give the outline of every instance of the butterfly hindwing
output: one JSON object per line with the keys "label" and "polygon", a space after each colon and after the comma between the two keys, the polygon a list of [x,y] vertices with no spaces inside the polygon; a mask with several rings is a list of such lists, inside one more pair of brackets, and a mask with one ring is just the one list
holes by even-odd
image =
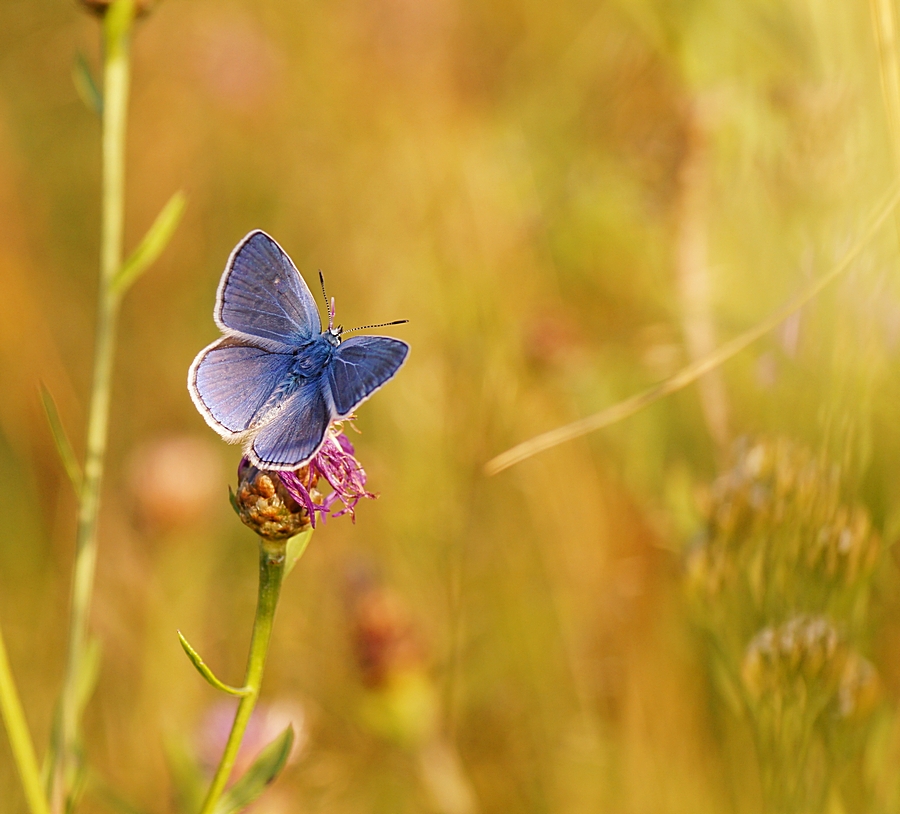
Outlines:
{"label": "butterfly hindwing", "polygon": [[234,437],[244,433],[265,417],[261,414],[270,407],[273,395],[286,382],[292,359],[290,353],[276,353],[238,338],[225,337],[207,348],[198,355],[189,372],[189,389],[195,403],[209,423],[225,437]]}
{"label": "butterfly hindwing", "polygon": [[288,256],[274,240],[264,232],[257,230],[247,235],[232,252],[219,287],[214,315],[217,323],[222,330],[282,343],[290,343],[293,337],[315,335],[321,331],[321,322],[315,302],[305,282]]}
{"label": "butterfly hindwing", "polygon": [[324,381],[322,377],[304,379],[294,392],[286,398],[273,417],[260,428],[253,439],[249,452],[254,464],[263,469],[294,470],[309,460],[320,447],[332,417],[323,389]]}
{"label": "butterfly hindwing", "polygon": [[364,400],[394,376],[404,362],[409,352],[409,346],[405,342],[392,338],[376,336],[359,336],[344,340],[335,350],[326,375],[337,417],[347,416]]}

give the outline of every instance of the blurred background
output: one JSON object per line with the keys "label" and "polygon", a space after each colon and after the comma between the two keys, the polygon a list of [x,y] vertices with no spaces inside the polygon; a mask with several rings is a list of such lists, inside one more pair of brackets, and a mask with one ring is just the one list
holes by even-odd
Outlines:
{"label": "blurred background", "polygon": [[[259,731],[291,719],[300,737],[291,766],[258,803],[255,812],[807,812],[900,811],[900,605],[893,543],[900,531],[900,278],[900,215],[889,221],[836,284],[762,340],[693,386],[608,429],[553,449],[489,479],[484,462],[521,440],[595,412],[660,380],[762,319],[836,264],[857,241],[900,166],[900,119],[892,2],[669,0],[344,0],[324,4],[263,0],[164,0],[137,26],[128,143],[126,248],[133,247],[174,190],[187,190],[189,210],[164,255],[128,295],[120,328],[93,625],[104,646],[101,679],[87,713],[87,755],[93,770],[82,811],[189,811],[192,790],[221,750],[221,697],[195,674],[175,638],[178,627],[225,682],[241,682],[256,596],[256,542],[228,507],[240,451],[221,442],[196,413],[184,384],[189,363],[218,333],[211,319],[215,290],[229,252],[248,230],[264,228],[284,246],[309,281],[321,267],[345,327],[409,317],[394,333],[413,345],[409,364],[358,416],[357,451],[380,498],[320,528],[285,586],[264,685]],[[0,3],[0,543],[0,618],[38,751],[45,749],[63,665],[76,506],[40,406],[39,383],[52,391],[77,452],[81,455],[90,381],[99,238],[99,122],[78,96],[71,74],[79,54],[99,70],[99,25],[72,0]],[[5,738],[0,739],[0,809],[26,810]]]}

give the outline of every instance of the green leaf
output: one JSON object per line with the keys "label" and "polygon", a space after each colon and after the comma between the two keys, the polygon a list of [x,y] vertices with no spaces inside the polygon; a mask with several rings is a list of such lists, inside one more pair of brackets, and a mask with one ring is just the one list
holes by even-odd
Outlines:
{"label": "green leaf", "polygon": [[289,539],[286,546],[285,567],[283,578],[287,577],[304,553],[311,539],[313,529],[310,528],[305,531]]}
{"label": "green leaf", "polygon": [[180,190],[174,194],[163,208],[138,246],[118,271],[111,283],[112,290],[117,293],[122,293],[157,259],[167,245],[183,214],[186,206],[186,195]]}
{"label": "green leaf", "polygon": [[102,94],[94,78],[86,58],[83,53],[78,53],[72,71],[72,77],[77,93],[88,109],[99,116],[102,115],[103,103]]}
{"label": "green leaf", "polygon": [[285,731],[262,750],[253,764],[246,772],[219,801],[214,809],[212,814],[236,814],[251,804],[277,776],[284,766],[290,754],[294,737],[293,727],[289,724]]}
{"label": "green leaf", "polygon": [[191,646],[181,632],[177,631],[180,642],[185,652],[192,663],[201,675],[214,687],[233,696],[242,697],[251,694],[251,689],[246,687],[238,688],[233,687],[224,683],[217,678],[195,650]]}
{"label": "green leaf", "polygon": [[55,444],[63,466],[76,492],[80,492],[82,483],[82,471],[61,421],[55,402],[46,386],[40,384],[41,399]]}

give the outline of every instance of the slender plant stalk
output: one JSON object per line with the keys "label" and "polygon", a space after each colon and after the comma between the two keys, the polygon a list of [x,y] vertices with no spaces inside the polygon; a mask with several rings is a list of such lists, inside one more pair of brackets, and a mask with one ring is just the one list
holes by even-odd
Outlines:
{"label": "slender plant stalk", "polygon": [[201,810],[201,814],[211,814],[224,789],[233,768],[244,733],[260,693],[261,684],[275,613],[285,569],[286,555],[286,544],[282,542],[271,542],[260,538],[259,588],[257,609],[254,623],[244,687],[251,691],[241,699],[224,752]]}
{"label": "slender plant stalk", "polygon": [[119,296],[111,285],[122,261],[126,122],[130,67],[129,45],[133,19],[133,0],[115,0],[104,17],[104,90],[102,124],[102,208],[100,280],[93,378],[89,414],[83,484],[80,492],[70,617],[69,646],[60,706],[60,743],[52,773],[52,802],[54,812],[64,811],[70,793],[80,729],[78,689],[86,651],[88,626],[97,554],[97,522],[108,431],[108,420]]}
{"label": "slender plant stalk", "polygon": [[29,808],[32,814],[49,814],[49,808],[46,800],[33,745],[13,678],[2,635],[0,631],[0,709],[6,728],[12,752],[22,783]]}

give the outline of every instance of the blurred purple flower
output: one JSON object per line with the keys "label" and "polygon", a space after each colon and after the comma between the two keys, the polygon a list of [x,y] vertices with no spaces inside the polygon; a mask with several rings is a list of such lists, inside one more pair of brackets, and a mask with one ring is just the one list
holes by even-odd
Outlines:
{"label": "blurred purple flower", "polygon": [[[355,449],[343,431],[342,422],[334,422],[327,431],[323,445],[307,465],[295,471],[277,473],[288,493],[308,512],[311,524],[315,528],[317,511],[325,519],[336,502],[340,501],[341,507],[330,515],[336,517],[348,514],[355,523],[355,506],[362,498],[375,499],[377,495],[366,490],[366,472],[355,457]],[[321,477],[332,487],[332,492],[319,503],[314,501],[310,491]]]}

